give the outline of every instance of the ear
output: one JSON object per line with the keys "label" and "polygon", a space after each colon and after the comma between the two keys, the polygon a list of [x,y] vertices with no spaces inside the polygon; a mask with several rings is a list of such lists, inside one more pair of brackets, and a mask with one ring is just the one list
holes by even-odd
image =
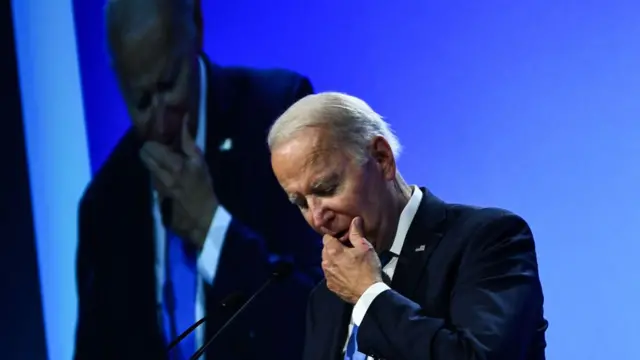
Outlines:
{"label": "ear", "polygon": [[372,140],[370,148],[371,150],[371,155],[375,161],[377,166],[382,170],[384,178],[387,180],[391,180],[395,179],[396,173],[396,164],[394,155],[392,150],[389,144],[383,136],[377,136]]}

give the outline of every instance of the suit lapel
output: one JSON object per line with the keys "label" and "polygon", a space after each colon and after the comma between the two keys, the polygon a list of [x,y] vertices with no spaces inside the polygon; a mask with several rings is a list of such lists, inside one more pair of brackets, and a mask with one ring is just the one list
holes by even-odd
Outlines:
{"label": "suit lapel", "polygon": [[149,173],[138,156],[139,151],[142,146],[142,141],[132,129],[124,137],[122,148],[117,149],[116,157],[125,161],[118,162],[118,169],[112,172],[116,175],[110,179],[115,187],[109,187],[113,193],[108,192],[104,194],[106,202],[114,204],[114,208],[107,209],[113,214],[108,214],[108,218],[115,216],[124,221],[120,224],[125,227],[119,230],[125,233],[135,233],[137,241],[133,244],[125,244],[133,247],[149,255],[149,248],[154,248],[152,207],[151,186],[151,181]]}
{"label": "suit lapel", "polygon": [[423,193],[423,197],[413,220],[409,228],[395,271],[392,283],[392,288],[401,294],[411,299],[421,279],[424,275],[423,270],[433,252],[442,238],[442,234],[440,230],[446,216],[446,209],[443,202],[424,188],[421,189]]}
{"label": "suit lapel", "polygon": [[155,267],[156,249],[154,222],[152,211],[152,200],[151,179],[148,171],[144,166],[138,156],[138,152],[142,144],[136,139],[134,142],[133,156],[131,156],[131,163],[127,168],[126,172],[128,181],[125,186],[127,187],[125,191],[127,203],[124,207],[129,213],[129,228],[123,231],[132,231],[129,229],[136,229],[140,232],[134,235],[136,240],[140,246],[140,258],[144,263],[142,265],[149,276],[155,280],[152,282],[154,289],[156,285]]}
{"label": "suit lapel", "polygon": [[[155,260],[156,254],[154,236],[154,228],[151,203],[151,183],[149,174],[138,157],[138,152],[142,144],[135,131],[129,130],[122,142],[122,147],[118,147],[114,152],[114,163],[105,166],[117,166],[106,170],[109,175],[107,189],[100,195],[105,197],[100,203],[109,204],[102,209],[105,225],[110,227],[103,232],[109,236],[115,247],[113,251],[118,254],[118,264],[106,276],[112,276],[118,289],[112,289],[115,293],[126,294],[127,299],[122,302],[133,310],[122,313],[137,313],[139,317],[130,319],[131,323],[121,325],[128,326],[139,327],[140,319],[152,319],[149,324],[158,319],[156,308],[156,289]],[[144,334],[161,345],[160,328],[158,325],[152,334]],[[144,329],[152,329],[143,327],[140,331]]]}
{"label": "suit lapel", "polygon": [[[227,192],[224,191],[224,184],[225,176],[220,147],[225,138],[233,138],[232,133],[234,101],[236,96],[234,82],[221,67],[211,62],[205,54],[200,54],[205,64],[207,80],[206,113],[205,155],[205,159],[213,180],[214,190],[221,202],[226,203]],[[217,314],[213,321],[207,323],[205,330],[205,338],[210,338],[221,325],[224,318],[227,314],[219,318],[220,310],[219,305],[215,299],[221,299],[227,296],[232,290],[236,290],[234,279],[222,276],[227,273],[224,258],[232,258],[241,251],[235,249],[233,242],[227,242],[223,249],[223,256],[218,268],[213,286],[205,292],[206,314]],[[216,357],[214,353],[220,347],[210,346],[207,352],[207,357]]]}
{"label": "suit lapel", "polygon": [[206,95],[207,107],[206,121],[207,119],[206,150],[205,157],[210,169],[215,175],[218,170],[220,147],[225,139],[232,139],[233,121],[230,120],[234,118],[233,110],[237,108],[233,106],[236,96],[237,89],[236,82],[229,79],[227,73],[219,66],[213,63],[204,55],[202,55],[205,63],[207,78],[207,93]]}
{"label": "suit lapel", "polygon": [[331,347],[330,345],[331,352],[327,358],[332,359],[332,358],[339,359],[342,357],[342,352],[345,343],[352,312],[353,305],[340,301],[339,307],[336,310],[336,318],[337,322],[333,329],[332,336],[330,340]]}
{"label": "suit lapel", "polygon": [[[131,162],[127,168],[126,174],[127,181],[124,185],[127,189],[123,192],[127,194],[126,198],[128,204],[125,208],[130,212],[132,221],[140,231],[138,235],[142,240],[142,247],[147,254],[149,253],[147,249],[150,247],[155,250],[154,231],[154,224],[152,212],[151,180],[149,172],[144,166],[138,156],[138,152],[142,145],[141,141],[137,138],[132,140],[133,148],[131,153],[136,155],[130,156]],[[155,263],[155,251],[151,251],[152,255],[149,260]]]}
{"label": "suit lapel", "polygon": [[342,359],[342,352],[346,339],[348,327],[353,309],[353,305],[346,303],[326,288],[326,282],[324,279],[318,286],[322,286],[322,294],[316,303],[323,308],[314,309],[313,313],[317,316],[315,319],[314,334],[311,335],[318,337],[315,359],[320,360],[333,360]]}

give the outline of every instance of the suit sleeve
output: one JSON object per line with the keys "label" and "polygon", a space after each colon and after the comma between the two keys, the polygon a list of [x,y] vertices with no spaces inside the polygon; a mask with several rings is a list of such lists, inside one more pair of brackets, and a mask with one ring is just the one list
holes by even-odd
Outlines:
{"label": "suit sleeve", "polygon": [[100,328],[97,317],[100,313],[95,309],[98,305],[98,295],[93,285],[95,260],[94,255],[94,250],[91,241],[91,229],[90,231],[91,215],[88,201],[84,196],[80,203],[78,214],[78,245],[76,261],[76,277],[78,300],[78,316],[76,332],[75,350],[74,359],[88,359],[99,357],[99,354],[94,352],[98,349],[99,330]]}
{"label": "suit sleeve", "polygon": [[384,291],[375,298],[365,315],[358,334],[358,342],[362,350],[375,356],[391,359],[440,360],[503,359],[517,360],[525,359],[529,345],[539,324],[537,322],[542,311],[543,297],[538,275],[537,262],[533,237],[528,225],[520,218],[514,215],[505,215],[488,223],[471,241],[462,258],[457,281],[451,293],[450,319],[429,317],[419,305],[392,290]]}

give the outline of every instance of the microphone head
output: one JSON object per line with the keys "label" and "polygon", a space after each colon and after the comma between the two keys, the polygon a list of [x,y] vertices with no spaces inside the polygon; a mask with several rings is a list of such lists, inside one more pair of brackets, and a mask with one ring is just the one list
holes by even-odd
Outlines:
{"label": "microphone head", "polygon": [[294,268],[292,262],[287,260],[279,260],[273,265],[272,276],[275,279],[282,279],[287,277],[292,273]]}

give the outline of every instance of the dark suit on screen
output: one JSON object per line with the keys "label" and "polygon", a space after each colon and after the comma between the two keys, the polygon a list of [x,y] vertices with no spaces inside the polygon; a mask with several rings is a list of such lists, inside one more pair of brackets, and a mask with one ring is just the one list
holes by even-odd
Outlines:
{"label": "dark suit on screen", "polygon": [[[479,208],[445,203],[423,188],[424,195],[406,236],[391,285],[392,290],[385,291],[374,299],[359,327],[357,339],[359,351],[377,359],[401,360],[545,360],[545,331],[548,323],[543,317],[543,295],[539,278],[533,234],[523,219],[507,211],[493,208]],[[328,290],[324,281],[314,289],[309,299],[304,360],[341,360],[352,306],[344,302]]]}
{"label": "dark suit on screen", "polygon": [[[310,229],[297,209],[289,203],[270,168],[270,157],[265,138],[271,123],[296,100],[313,92],[307,78],[286,70],[258,70],[243,68],[222,68],[207,61],[207,122],[205,158],[212,175],[215,192],[220,202],[233,217],[227,231],[214,285],[206,287],[206,311],[215,318],[207,324],[204,343],[229,316],[219,308],[220,301],[232,292],[239,290],[248,295],[257,289],[269,274],[269,262],[275,258],[284,257],[294,261],[297,270],[291,278],[270,288],[208,349],[207,359],[299,359],[302,351],[305,307],[309,292],[321,277],[319,269],[321,245],[319,237]],[[79,212],[79,244],[77,262],[79,309],[75,359],[164,359],[166,346],[158,319],[154,265],[154,246],[151,207],[152,196],[150,175],[139,159],[138,152],[142,144],[134,132],[128,131],[88,187],[81,201]],[[227,139],[233,139],[233,148],[224,152],[220,146]]]}

